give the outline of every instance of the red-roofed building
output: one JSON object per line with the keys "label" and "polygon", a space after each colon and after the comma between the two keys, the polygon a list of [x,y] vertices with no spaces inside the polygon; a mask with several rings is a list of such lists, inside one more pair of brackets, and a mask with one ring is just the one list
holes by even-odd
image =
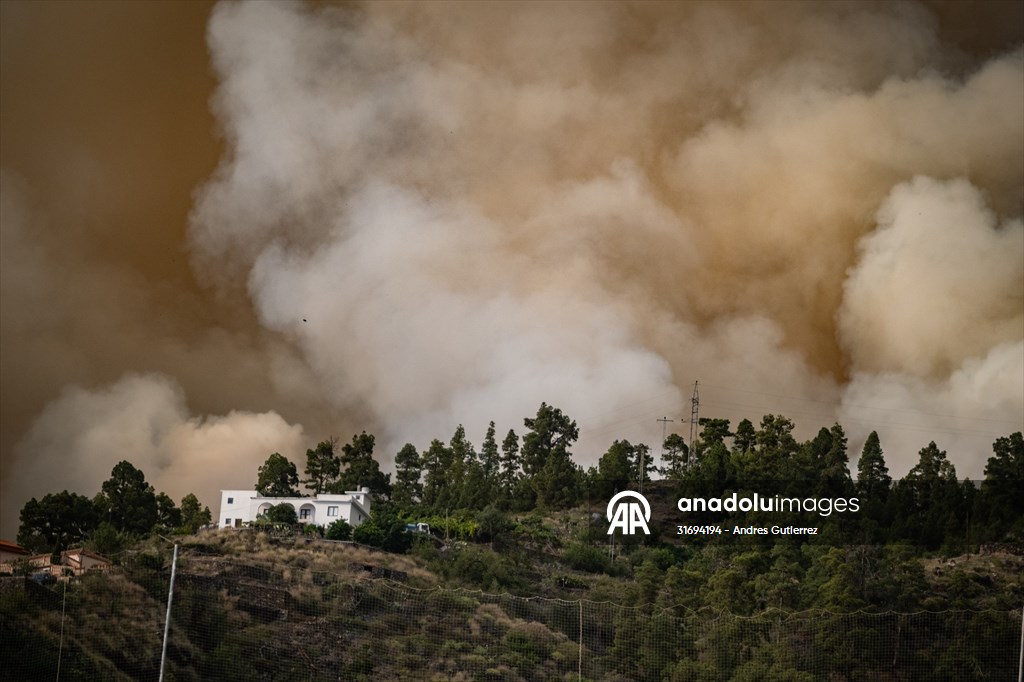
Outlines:
{"label": "red-roofed building", "polygon": [[8,542],[0,541],[0,549],[6,552],[2,555],[4,559],[0,562],[0,573],[13,573],[16,561],[26,561],[33,574],[48,573],[56,577],[72,575],[79,576],[90,570],[106,570],[110,568],[112,563],[109,559],[89,550],[82,548],[69,549],[61,553],[58,564],[53,562],[53,555],[46,553],[33,555],[26,549]]}
{"label": "red-roofed building", "polygon": [[30,554],[29,550],[11,542],[0,540],[0,573],[13,573],[13,563],[21,559],[26,559]]}
{"label": "red-roofed building", "polygon": [[111,561],[103,556],[83,548],[77,548],[64,551],[61,555],[61,561],[62,565],[72,569],[75,575],[80,575],[84,572],[90,570],[105,570],[111,568]]}

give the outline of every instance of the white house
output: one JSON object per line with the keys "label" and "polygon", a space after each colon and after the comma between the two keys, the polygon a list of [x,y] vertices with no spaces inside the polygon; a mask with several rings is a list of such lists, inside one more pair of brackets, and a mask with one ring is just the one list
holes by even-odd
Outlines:
{"label": "white house", "polygon": [[369,488],[365,487],[358,491],[351,491],[339,494],[319,494],[312,497],[267,497],[259,495],[255,490],[222,490],[218,528],[240,527],[255,520],[272,506],[283,503],[289,504],[295,508],[299,522],[325,527],[340,519],[344,520],[354,528],[369,518],[371,502]]}

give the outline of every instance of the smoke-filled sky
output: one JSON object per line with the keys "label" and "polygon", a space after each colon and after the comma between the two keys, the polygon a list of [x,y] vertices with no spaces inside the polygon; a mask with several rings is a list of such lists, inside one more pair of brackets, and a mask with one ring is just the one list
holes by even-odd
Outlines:
{"label": "smoke-filled sky", "polygon": [[867,433],[877,428],[892,473],[903,475],[930,439],[946,450],[961,476],[981,476],[993,439],[1024,427],[1024,21],[1021,3],[383,3],[343,5],[284,3],[26,3],[1,3],[0,366],[2,373],[0,534],[13,537],[24,501],[65,488],[92,496],[118,460],[127,459],[176,500],[192,490],[215,509],[218,489],[251,486],[266,455],[279,450],[302,467],[304,450],[330,435],[374,432],[385,469],[402,443],[447,439],[461,422],[478,445],[490,419],[503,434],[547,400],[579,422],[578,462],[591,465],[616,437],[658,445],[663,425],[688,436],[692,384],[700,380],[700,415],[759,420],[764,413],[786,414],[805,438],[838,419],[847,430],[854,459]]}

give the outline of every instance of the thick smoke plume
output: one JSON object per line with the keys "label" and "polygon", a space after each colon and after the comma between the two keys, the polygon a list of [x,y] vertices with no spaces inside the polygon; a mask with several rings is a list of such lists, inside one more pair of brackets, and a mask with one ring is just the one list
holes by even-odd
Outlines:
{"label": "thick smoke plume", "polygon": [[[1013,363],[1023,323],[1021,223],[996,216],[1020,213],[1023,59],[1017,50],[957,75],[925,11],[913,6],[491,6],[450,8],[376,5],[355,12],[263,4],[218,6],[210,25],[210,42],[221,83],[215,106],[233,150],[197,203],[193,235],[198,261],[212,279],[246,276],[262,323],[296,340],[319,378],[323,397],[343,411],[359,403],[398,433],[423,438],[494,417],[511,421],[544,398],[582,415],[599,414],[658,395],[677,405],[690,379],[819,399],[841,399],[844,385],[868,386],[879,372],[941,383],[997,349]],[[1011,425],[1020,416],[1020,386],[1012,387],[1003,410],[990,415]],[[947,411],[959,412],[973,397],[952,393]]]}
{"label": "thick smoke plume", "polygon": [[[261,328],[247,342],[262,380],[290,423],[269,412],[192,419],[172,379],[130,376],[109,387],[65,393],[43,413],[22,443],[18,463],[40,450],[52,457],[89,456],[79,421],[56,416],[67,412],[94,414],[97,427],[128,430],[114,397],[144,391],[170,425],[143,447],[164,481],[200,455],[183,456],[169,442],[178,429],[191,435],[173,443],[209,441],[208,431],[228,427],[252,451],[229,458],[240,476],[226,475],[203,489],[248,484],[271,444],[295,458],[321,428],[365,428],[376,433],[386,460],[406,440],[422,447],[464,423],[477,440],[489,420],[514,428],[544,400],[562,408],[581,423],[578,460],[592,464],[615,437],[658,443],[657,417],[687,418],[694,380],[701,380],[701,415],[752,419],[768,412],[787,414],[808,431],[840,419],[855,449],[876,428],[894,474],[904,473],[932,438],[950,453],[960,475],[980,476],[992,439],[1024,426],[1024,62],[1019,33],[992,43],[961,39],[942,23],[949,11],[909,3],[377,3],[346,7],[226,2],[215,7],[208,25],[209,52],[218,82],[212,106],[227,145],[218,169],[197,193],[188,234],[193,268],[222,299],[251,305]],[[49,430],[65,455],[39,441]]]}
{"label": "thick smoke plume", "polygon": [[174,491],[178,499],[191,490],[207,490],[211,481],[227,481],[243,472],[252,480],[251,461],[253,452],[297,452],[305,439],[301,426],[290,426],[276,413],[259,414],[236,412],[220,417],[195,418],[189,415],[182,389],[173,380],[161,375],[129,375],[113,385],[91,392],[76,388],[68,389],[47,407],[34,423],[21,446],[35,455],[18,469],[14,484],[53,479],[53,462],[64,461],[64,468],[57,477],[75,482],[87,491],[96,492],[109,476],[111,453],[131,453],[130,462],[148,474],[147,479],[157,490]]}

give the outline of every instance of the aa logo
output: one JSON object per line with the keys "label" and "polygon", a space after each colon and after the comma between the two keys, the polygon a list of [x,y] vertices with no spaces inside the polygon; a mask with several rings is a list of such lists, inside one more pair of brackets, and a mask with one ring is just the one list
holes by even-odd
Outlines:
{"label": "aa logo", "polygon": [[[612,534],[617,528],[625,535],[631,535],[639,529],[643,530],[644,534],[649,535],[650,531],[647,524],[651,516],[651,508],[645,497],[637,492],[626,490],[618,493],[612,497],[608,504],[606,516],[610,524],[608,534]],[[631,500],[627,498],[636,498]]]}

